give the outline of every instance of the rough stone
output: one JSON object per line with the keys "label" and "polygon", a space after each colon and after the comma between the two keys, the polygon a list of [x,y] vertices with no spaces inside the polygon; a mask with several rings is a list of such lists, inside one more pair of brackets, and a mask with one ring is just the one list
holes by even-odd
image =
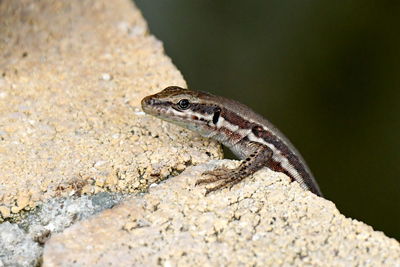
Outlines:
{"label": "rough stone", "polygon": [[10,216],[17,220],[20,213],[30,210],[40,203],[55,197],[96,193],[105,191],[129,193],[143,191],[151,184],[178,173],[187,166],[223,156],[216,142],[207,141],[194,134],[145,115],[140,109],[140,99],[169,85],[186,86],[182,76],[165,54],[161,42],[148,33],[148,28],[138,9],[129,0],[101,1],[58,1],[54,0],[38,1],[29,0],[21,1],[6,0],[0,2],[0,202],[0,222]]}
{"label": "rough stone", "polygon": [[25,232],[16,225],[8,222],[0,224],[0,266],[35,266],[39,262],[40,256],[42,252],[42,248],[35,242],[25,234]]}
{"label": "rough stone", "polygon": [[[81,221],[63,232],[54,236],[46,243],[43,258],[43,266],[58,266],[62,265],[89,266],[127,265],[152,266],[158,265],[185,266],[239,266],[274,266],[278,265],[297,266],[398,266],[400,259],[400,244],[395,240],[387,237],[381,232],[375,232],[369,225],[342,216],[333,203],[304,190],[296,183],[290,183],[288,176],[265,169],[232,188],[223,190],[204,197],[205,188],[193,185],[204,171],[214,168],[222,163],[214,162],[207,165],[188,168],[184,173],[158,185],[151,187],[149,193],[135,197],[110,210],[105,211],[85,221]],[[226,160],[221,162],[231,168],[234,162]]]}
{"label": "rough stone", "polygon": [[[141,98],[170,85],[186,86],[182,76],[165,54],[161,43],[148,33],[148,28],[140,13],[129,0],[14,1],[2,0],[0,6],[0,219],[19,220],[19,224],[0,223],[0,265],[32,266],[42,263],[41,254],[44,245],[43,266],[164,265],[291,265],[346,266],[350,265],[391,266],[398,265],[400,258],[399,243],[366,225],[341,215],[333,203],[303,190],[285,175],[265,169],[232,188],[223,190],[204,196],[205,188],[193,186],[203,172],[223,164],[234,168],[236,161],[216,161],[195,167],[189,167],[223,156],[218,145],[195,134],[145,115],[139,108]],[[113,208],[128,193],[138,193]]]}
{"label": "rough stone", "polygon": [[60,232],[79,220],[86,219],[95,214],[105,209],[110,209],[117,203],[124,199],[125,196],[120,194],[112,194],[103,192],[96,195],[78,197],[74,196],[65,198],[54,198],[44,204],[40,205],[31,212],[17,224],[11,224],[7,222],[0,224],[0,266],[34,266],[40,262],[43,249],[43,244],[55,233]]}

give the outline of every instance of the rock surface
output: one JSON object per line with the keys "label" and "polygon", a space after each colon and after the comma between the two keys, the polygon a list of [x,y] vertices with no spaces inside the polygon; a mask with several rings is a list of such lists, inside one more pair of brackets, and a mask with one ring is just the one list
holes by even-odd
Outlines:
{"label": "rock surface", "polygon": [[[383,233],[373,231],[372,227],[358,221],[346,218],[340,214],[332,202],[318,197],[303,189],[296,183],[290,183],[288,176],[265,169],[229,190],[227,189],[204,196],[205,188],[193,186],[201,173],[214,167],[218,163],[192,167],[180,175],[150,189],[149,193],[135,197],[110,210],[104,211],[88,220],[79,222],[63,232],[52,237],[45,247],[43,259],[45,266],[73,265],[78,266],[105,266],[114,265],[127,266],[133,264],[141,266],[202,266],[206,265],[217,266],[274,266],[283,264],[293,266],[309,265],[314,266],[394,266],[400,264],[400,247],[398,241],[386,237]],[[234,162],[226,160],[225,164],[233,168]]]}
{"label": "rock surface", "polygon": [[37,266],[41,261],[41,257],[43,250],[43,244],[51,237],[52,233],[60,232],[74,223],[82,219],[86,219],[92,215],[106,209],[111,208],[125,198],[120,194],[103,192],[95,195],[78,197],[56,198],[50,200],[45,203],[40,205],[30,213],[17,224],[13,224],[6,222],[0,224],[0,266]]}
{"label": "rock surface", "polygon": [[42,249],[38,243],[33,240],[17,225],[5,222],[0,225],[0,266],[35,266],[38,264],[40,257],[42,253]]}
{"label": "rock surface", "polygon": [[66,196],[74,194],[92,194],[104,191],[129,193],[143,191],[151,184],[178,173],[188,166],[222,156],[219,146],[187,131],[144,115],[140,108],[140,100],[146,95],[156,92],[169,85],[186,86],[182,76],[165,54],[161,43],[148,33],[147,26],[138,9],[128,0],[108,1],[58,1],[54,0],[38,1],[20,1],[6,0],[0,2],[0,209],[0,220],[16,216],[22,211],[31,209],[41,202],[57,196]]}
{"label": "rock surface", "polygon": [[147,25],[139,12],[129,0],[107,1],[57,1],[53,0],[37,1],[30,0],[18,1],[6,0],[0,2],[0,223],[6,220],[19,224],[1,223],[0,266],[31,266],[40,263],[43,245],[52,234],[63,230],[79,220],[111,207],[127,194],[145,191],[149,185],[183,171],[188,166],[223,157],[219,146],[194,134],[145,115],[140,108],[140,100],[146,95],[156,92],[169,85],[185,86],[185,81],[164,52],[161,42],[148,33]]}
{"label": "rock surface", "polygon": [[[193,186],[202,173],[221,164],[234,167],[237,161],[218,161],[191,167],[222,156],[218,145],[187,131],[145,115],[139,108],[141,98],[169,85],[186,86],[182,76],[164,53],[161,43],[148,33],[147,26],[140,13],[129,0],[14,1],[2,0],[0,5],[0,220],[18,221],[19,225],[6,222],[0,224],[0,265],[32,266],[43,262],[43,266],[164,265],[320,265],[343,266],[354,265],[389,266],[400,265],[400,247],[398,242],[362,223],[343,217],[332,203],[303,190],[284,175],[265,169],[229,190],[224,190],[204,196],[205,188]],[[110,208],[124,199],[118,207]],[[156,185],[159,181],[176,176]]]}

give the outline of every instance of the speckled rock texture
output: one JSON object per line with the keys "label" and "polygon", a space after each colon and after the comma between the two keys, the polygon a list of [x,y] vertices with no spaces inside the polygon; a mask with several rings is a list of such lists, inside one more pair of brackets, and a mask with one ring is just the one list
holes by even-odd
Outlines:
{"label": "speckled rock texture", "polygon": [[112,193],[102,192],[94,195],[74,196],[63,198],[54,198],[40,205],[24,217],[18,224],[6,222],[0,224],[0,266],[38,266],[41,261],[41,257],[43,250],[43,244],[50,238],[53,233],[60,232],[67,228],[79,220],[86,219],[102,210],[111,208],[125,198],[119,193]]}
{"label": "speckled rock texture", "polygon": [[[205,187],[195,187],[194,183],[200,176],[202,172],[216,167],[220,161],[187,169],[184,173],[150,189],[148,194],[135,197],[110,210],[105,211],[86,221],[81,221],[63,232],[52,237],[45,247],[43,256],[44,266],[126,266],[130,265],[147,266],[273,266],[281,265],[292,266],[397,266],[400,262],[400,247],[397,241],[389,238],[380,232],[375,232],[369,225],[342,216],[333,203],[304,190],[296,183],[290,183],[288,176],[265,169],[230,189],[226,189],[204,197]],[[233,168],[234,162],[226,160],[225,165]]]}
{"label": "speckled rock texture", "polygon": [[8,222],[3,222],[5,223],[0,224],[0,266],[33,266],[37,265],[39,259],[42,253],[42,248],[20,228],[16,224],[12,224]]}
{"label": "speckled rock texture", "polygon": [[[213,160],[222,156],[218,145],[195,134],[146,115],[139,109],[141,98],[170,85],[186,86],[182,76],[164,53],[161,43],[148,33],[147,26],[140,13],[129,0],[74,0],[66,1],[2,0],[0,7],[0,220],[18,220],[19,224],[6,222],[0,223],[0,266],[110,266],[238,266],[303,266],[400,266],[400,244],[365,224],[342,216],[332,203],[303,190],[283,174],[264,169],[230,189],[225,189],[206,196],[204,186],[193,186],[202,173],[224,164],[232,169],[239,162]],[[23,221],[17,216],[28,213]]]}
{"label": "speckled rock texture", "polygon": [[20,213],[31,209],[41,202],[57,196],[92,194],[104,191],[129,193],[143,191],[151,184],[177,174],[188,166],[221,157],[220,147],[215,143],[201,138],[194,134],[145,115],[140,108],[140,100],[146,95],[156,92],[169,85],[186,86],[182,76],[165,54],[161,42],[148,33],[148,28],[138,9],[128,0],[107,1],[81,0],[66,1],[46,0],[41,1],[25,0],[21,1],[5,0],[0,2],[0,221],[17,217]]}

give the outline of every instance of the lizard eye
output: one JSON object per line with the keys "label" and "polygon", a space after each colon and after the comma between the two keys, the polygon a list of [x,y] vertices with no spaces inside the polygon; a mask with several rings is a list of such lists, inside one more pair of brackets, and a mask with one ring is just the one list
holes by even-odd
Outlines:
{"label": "lizard eye", "polygon": [[190,103],[188,99],[181,99],[178,103],[179,108],[183,110],[188,109],[190,105]]}

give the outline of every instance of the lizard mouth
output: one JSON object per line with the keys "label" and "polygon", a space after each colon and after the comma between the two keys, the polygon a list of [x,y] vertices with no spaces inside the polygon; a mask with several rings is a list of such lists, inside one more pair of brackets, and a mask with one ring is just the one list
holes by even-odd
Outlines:
{"label": "lizard mouth", "polygon": [[144,112],[149,114],[152,115],[159,116],[165,108],[163,108],[163,102],[158,100],[152,96],[148,96],[144,98],[143,98],[141,102],[141,105]]}
{"label": "lizard mouth", "polygon": [[144,98],[143,98],[141,102],[141,105],[144,112],[150,115],[152,115],[158,117],[162,119],[167,120],[171,117],[175,117],[175,119],[179,119],[179,115],[174,113],[173,109],[170,107],[171,103],[170,102],[162,101],[152,96],[148,96]]}

